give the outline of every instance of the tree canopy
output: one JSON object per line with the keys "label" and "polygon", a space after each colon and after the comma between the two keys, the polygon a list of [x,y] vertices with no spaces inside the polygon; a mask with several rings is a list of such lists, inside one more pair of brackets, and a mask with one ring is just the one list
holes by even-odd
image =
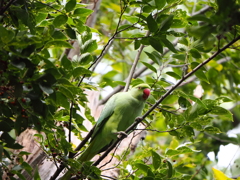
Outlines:
{"label": "tree canopy", "polygon": [[[104,104],[111,95],[141,83],[150,84],[152,92],[142,115],[125,131],[138,133],[147,130],[147,136],[142,139],[134,153],[130,155],[130,144],[122,155],[115,155],[119,160],[117,166],[119,170],[117,179],[131,180],[159,180],[172,179],[181,180],[214,179],[221,180],[240,176],[240,165],[238,161],[231,162],[221,169],[208,156],[208,152],[213,152],[217,162],[220,146],[232,143],[239,146],[240,136],[230,137],[226,132],[238,126],[240,119],[239,107],[240,79],[240,0],[207,0],[203,1],[177,0],[101,0],[88,2],[77,0],[1,0],[0,5],[0,149],[1,177],[12,179],[28,179],[24,172],[32,179],[41,179],[41,173],[24,158],[32,153],[20,149],[24,148],[18,140],[19,136],[28,129],[36,129],[39,146],[56,168],[56,172],[52,172],[50,179],[56,179],[65,167],[75,169],[73,175],[79,178],[98,179],[104,178],[115,179],[116,177],[108,177],[101,175],[102,168],[96,165],[112,150],[108,149],[97,161],[83,164],[74,159],[72,155],[88,145],[87,138],[83,139],[82,132],[88,131],[82,122],[87,121],[94,125],[95,121],[87,104],[89,100],[85,91],[99,91],[111,88],[107,96],[101,96],[98,105]],[[72,143],[71,132],[83,142],[76,148]],[[142,124],[144,128],[136,128],[137,124]],[[118,147],[121,138],[114,144]]]}

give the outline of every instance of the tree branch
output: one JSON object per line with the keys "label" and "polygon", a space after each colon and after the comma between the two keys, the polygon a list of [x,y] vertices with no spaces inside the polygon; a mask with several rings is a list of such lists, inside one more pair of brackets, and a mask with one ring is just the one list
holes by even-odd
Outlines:
{"label": "tree branch", "polygon": [[[141,45],[136,56],[134,61],[131,67],[131,69],[128,77],[127,80],[124,90],[126,93],[130,85],[131,81],[133,77],[133,75],[135,71],[137,65],[140,58],[140,56],[145,46],[146,45],[141,44]],[[146,36],[149,36],[150,35],[150,31],[149,30],[146,34]]]}

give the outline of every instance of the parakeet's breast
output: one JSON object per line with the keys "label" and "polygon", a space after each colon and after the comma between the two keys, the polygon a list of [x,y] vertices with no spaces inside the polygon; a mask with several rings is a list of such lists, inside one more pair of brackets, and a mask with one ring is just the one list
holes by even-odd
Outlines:
{"label": "parakeet's breast", "polygon": [[114,113],[113,114],[108,121],[105,126],[108,129],[112,129],[110,130],[118,132],[120,131],[124,131],[133,123],[136,118],[136,117],[140,116],[144,105],[144,103],[136,99],[129,95],[130,96],[125,96],[125,98],[121,98],[121,96],[116,98],[117,105],[114,109]]}

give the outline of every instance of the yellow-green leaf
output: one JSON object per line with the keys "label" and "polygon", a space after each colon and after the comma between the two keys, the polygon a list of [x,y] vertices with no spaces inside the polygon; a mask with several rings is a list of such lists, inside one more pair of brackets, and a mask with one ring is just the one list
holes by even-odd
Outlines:
{"label": "yellow-green leaf", "polygon": [[214,176],[214,179],[217,180],[233,180],[233,179],[228,177],[222,172],[221,171],[214,168],[212,168]]}

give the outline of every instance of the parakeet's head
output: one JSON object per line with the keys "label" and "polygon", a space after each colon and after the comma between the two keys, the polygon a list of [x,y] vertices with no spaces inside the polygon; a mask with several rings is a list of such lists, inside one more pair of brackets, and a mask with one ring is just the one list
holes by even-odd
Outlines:
{"label": "parakeet's head", "polygon": [[147,100],[148,96],[149,98],[150,92],[150,86],[147,84],[140,84],[138,85],[133,87],[130,91],[133,97],[134,97],[140,100]]}

